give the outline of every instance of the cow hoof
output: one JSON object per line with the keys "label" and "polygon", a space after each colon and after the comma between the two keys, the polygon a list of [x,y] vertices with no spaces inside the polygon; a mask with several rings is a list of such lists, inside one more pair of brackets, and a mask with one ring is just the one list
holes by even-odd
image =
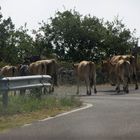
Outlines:
{"label": "cow hoof", "polygon": [[129,91],[126,87],[125,89],[125,92],[128,93],[129,93]]}
{"label": "cow hoof", "polygon": [[126,93],[129,93],[129,90],[126,90]]}
{"label": "cow hoof", "polygon": [[92,93],[87,94],[90,96],[91,94]]}
{"label": "cow hoof", "polygon": [[117,93],[120,93],[120,90],[118,88]]}
{"label": "cow hoof", "polygon": [[119,89],[119,87],[115,87],[117,88],[114,90],[118,91]]}
{"label": "cow hoof", "polygon": [[117,84],[111,83],[111,86],[115,86]]}
{"label": "cow hoof", "polygon": [[94,93],[97,94],[97,90],[95,89],[94,88]]}
{"label": "cow hoof", "polygon": [[92,93],[87,91],[87,95],[92,95],[90,94]]}
{"label": "cow hoof", "polygon": [[138,84],[135,88],[136,90],[139,89],[138,86]]}

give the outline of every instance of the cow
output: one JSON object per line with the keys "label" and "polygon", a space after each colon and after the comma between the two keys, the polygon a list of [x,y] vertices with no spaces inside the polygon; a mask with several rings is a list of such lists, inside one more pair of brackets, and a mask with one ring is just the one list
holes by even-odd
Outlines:
{"label": "cow", "polygon": [[94,84],[94,91],[95,95],[97,93],[96,86],[96,68],[94,62],[90,61],[81,61],[81,62],[77,64],[73,64],[73,66],[77,76],[77,94],[79,94],[79,84],[80,80],[85,81],[87,93],[87,95],[91,95],[91,89]]}
{"label": "cow", "polygon": [[19,75],[18,74],[18,70],[16,66],[7,65],[3,67],[2,67],[0,71],[0,75],[3,77],[11,77]]}
{"label": "cow", "polygon": [[42,75],[50,75],[52,78],[52,92],[54,89],[54,85],[58,86],[57,85],[57,71],[58,67],[57,63],[55,59],[50,59],[48,60],[42,60],[34,62],[29,65],[29,72],[33,75],[39,74]]}
{"label": "cow", "polygon": [[101,65],[102,69],[103,74],[104,73],[106,73],[107,77],[109,77],[109,79],[112,85],[115,85],[116,81],[115,73],[114,69],[115,68],[111,66],[117,64],[118,61],[121,60],[125,60],[130,62],[131,70],[131,76],[134,80],[135,84],[135,89],[138,89],[137,75],[136,68],[136,61],[134,56],[130,55],[117,55],[115,56],[114,56],[110,59],[102,61],[102,67]]}
{"label": "cow", "polygon": [[115,63],[115,73],[117,81],[117,86],[116,89],[118,94],[120,91],[120,85],[122,82],[123,86],[123,91],[127,93],[129,92],[128,85],[129,81],[130,83],[131,68],[130,62],[126,60],[122,59],[118,61],[116,65]]}
{"label": "cow", "polygon": [[[18,67],[10,65],[5,65],[7,66],[2,67],[0,71],[0,76],[3,77],[9,77],[18,76],[19,72],[18,74]],[[14,95],[16,95],[16,91],[14,91]]]}
{"label": "cow", "polygon": [[[18,76],[28,76],[30,74],[29,71],[29,65],[25,64],[21,64],[17,66],[18,70]],[[20,95],[23,95],[21,96],[25,95],[26,89],[22,89],[18,92],[20,92]]]}
{"label": "cow", "polygon": [[53,81],[53,83],[56,87],[58,85],[57,81],[58,69],[58,65],[55,59],[51,59],[49,60],[44,60],[46,67],[46,74],[51,76]]}
{"label": "cow", "polygon": [[29,73],[32,75],[41,75],[45,74],[46,69],[45,65],[42,61],[41,59],[40,61],[38,61],[34,62],[29,65]]}
{"label": "cow", "polygon": [[18,67],[18,70],[19,76],[28,76],[30,74],[29,71],[29,65],[24,64],[20,64]]}

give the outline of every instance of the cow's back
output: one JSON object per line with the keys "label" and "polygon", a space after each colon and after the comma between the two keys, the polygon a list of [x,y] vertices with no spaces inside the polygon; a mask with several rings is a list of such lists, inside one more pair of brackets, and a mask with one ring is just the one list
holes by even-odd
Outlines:
{"label": "cow's back", "polygon": [[30,74],[36,75],[37,74],[45,74],[45,65],[41,60],[39,61],[34,62],[29,65],[29,70]]}
{"label": "cow's back", "polygon": [[83,80],[87,77],[88,77],[90,70],[89,62],[87,61],[81,61],[78,66],[78,68],[77,73],[80,79]]}
{"label": "cow's back", "polygon": [[1,76],[8,77],[17,76],[18,74],[17,68],[15,66],[11,66],[7,65],[7,66],[2,67],[0,73]]}
{"label": "cow's back", "polygon": [[118,62],[119,60],[123,59],[122,55],[115,55],[117,56],[113,56],[110,60],[110,63],[114,64]]}
{"label": "cow's back", "polygon": [[118,61],[123,59],[124,60],[129,61],[131,65],[135,65],[136,63],[135,57],[131,55],[115,55],[117,56],[113,56],[110,60],[111,63],[114,64],[112,63],[117,63]]}
{"label": "cow's back", "polygon": [[130,79],[131,68],[130,63],[130,62],[122,59],[121,61],[120,59],[116,65],[115,69],[116,71],[116,75],[120,77],[121,78],[125,78],[126,77]]}
{"label": "cow's back", "polygon": [[91,95],[91,89],[94,84],[94,93],[95,93],[97,92],[96,87],[96,73],[95,66],[94,62],[90,61],[82,61],[78,64],[74,64],[74,66],[77,76],[77,95],[79,92],[79,81],[82,80],[80,81],[85,81],[87,91],[87,95]]}

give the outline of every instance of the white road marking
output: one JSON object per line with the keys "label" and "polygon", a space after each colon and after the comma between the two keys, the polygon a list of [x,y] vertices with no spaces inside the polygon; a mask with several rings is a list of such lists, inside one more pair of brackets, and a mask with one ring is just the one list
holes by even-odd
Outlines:
{"label": "white road marking", "polygon": [[[92,107],[94,105],[87,103],[83,103],[84,107],[83,107],[76,109],[66,112],[59,114],[53,117],[48,117],[44,119],[40,120],[37,121],[39,122],[48,121],[49,120],[63,116],[68,115],[68,114],[76,112],[82,110]],[[21,127],[26,127],[32,125],[32,123],[30,124],[26,124]]]}
{"label": "white road marking", "polygon": [[26,127],[31,125],[33,124],[25,124],[21,127]]}
{"label": "white road marking", "polygon": [[[102,100],[106,99],[119,100],[117,99],[122,100],[140,100],[140,97],[136,97],[128,96],[121,96],[117,97],[117,95],[113,97],[111,96],[105,96],[107,97],[103,96],[100,96],[96,97],[98,96],[94,97],[94,99],[104,99]],[[93,98],[92,98],[92,99],[93,99]]]}

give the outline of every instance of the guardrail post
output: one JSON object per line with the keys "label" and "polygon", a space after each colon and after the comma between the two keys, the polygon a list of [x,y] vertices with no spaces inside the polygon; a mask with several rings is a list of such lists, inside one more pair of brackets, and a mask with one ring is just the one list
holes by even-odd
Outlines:
{"label": "guardrail post", "polygon": [[3,81],[3,85],[2,96],[3,107],[4,109],[7,108],[8,104],[8,80],[4,80],[6,81]]}
{"label": "guardrail post", "polygon": [[7,108],[8,104],[8,90],[5,90],[2,92],[3,96],[2,95],[3,106],[5,108]]}

